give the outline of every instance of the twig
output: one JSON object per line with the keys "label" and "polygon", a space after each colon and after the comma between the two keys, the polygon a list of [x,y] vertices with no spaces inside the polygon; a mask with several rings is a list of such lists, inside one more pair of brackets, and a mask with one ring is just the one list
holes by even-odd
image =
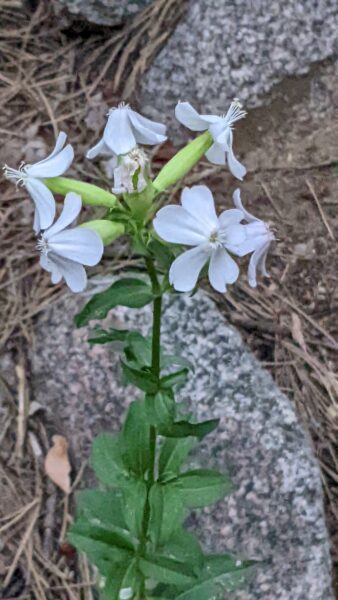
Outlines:
{"label": "twig", "polygon": [[314,199],[319,211],[320,215],[325,226],[330,236],[333,241],[335,240],[335,237],[331,228],[327,220],[323,209],[320,203],[316,193],[311,183],[308,179],[306,179],[306,183]]}
{"label": "twig", "polygon": [[29,405],[28,390],[25,371],[24,367],[19,364],[16,367],[16,372],[18,379],[18,406],[17,429],[17,436],[15,452],[18,458],[22,459],[23,455],[23,451],[26,433],[26,426],[27,418],[29,410]]}

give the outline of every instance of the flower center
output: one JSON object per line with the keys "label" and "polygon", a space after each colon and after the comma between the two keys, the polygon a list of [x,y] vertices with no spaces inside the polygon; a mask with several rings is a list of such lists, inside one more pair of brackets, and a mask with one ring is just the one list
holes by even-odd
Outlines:
{"label": "flower center", "polygon": [[15,181],[15,182],[17,186],[21,184],[24,185],[24,182],[27,177],[27,173],[26,170],[29,165],[25,165],[25,164],[26,163],[22,162],[18,169],[16,169],[12,168],[5,164],[3,168],[6,179]]}
{"label": "flower center", "polygon": [[214,230],[210,235],[208,240],[211,247],[216,248],[221,245],[222,245],[222,242],[220,238],[219,232],[218,230]]}
{"label": "flower center", "polygon": [[42,255],[47,256],[49,251],[48,241],[45,239],[43,235],[41,235],[37,242],[36,247],[40,253]]}
{"label": "flower center", "polygon": [[107,116],[108,116],[114,111],[118,109],[130,108],[130,105],[127,103],[123,101],[124,102],[119,103],[117,107],[113,107],[108,110]]}
{"label": "flower center", "polygon": [[235,98],[233,102],[231,104],[227,113],[222,115],[222,120],[223,118],[226,122],[227,126],[231,127],[233,123],[245,117],[247,113],[243,109],[242,105],[238,99],[239,98]]}

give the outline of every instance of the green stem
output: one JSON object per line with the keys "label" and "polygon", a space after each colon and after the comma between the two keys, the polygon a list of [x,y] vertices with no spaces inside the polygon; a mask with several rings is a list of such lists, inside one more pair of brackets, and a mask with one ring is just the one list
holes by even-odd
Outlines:
{"label": "green stem", "polygon": [[[150,258],[146,258],[146,264],[151,283],[154,296],[153,307],[152,347],[152,362],[151,367],[159,382],[161,369],[160,364],[160,346],[161,324],[162,301],[161,288],[157,276],[156,270],[153,262]],[[146,544],[150,515],[149,492],[155,480],[155,468],[156,452],[157,434],[156,427],[150,426],[150,465],[147,482],[146,480],[148,494],[144,511],[142,529],[142,533],[139,550],[140,556],[144,553]]]}

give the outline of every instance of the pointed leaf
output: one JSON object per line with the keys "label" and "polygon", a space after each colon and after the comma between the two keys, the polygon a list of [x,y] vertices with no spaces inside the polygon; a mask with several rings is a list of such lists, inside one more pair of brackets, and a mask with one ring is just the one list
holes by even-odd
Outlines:
{"label": "pointed leaf", "polygon": [[149,467],[151,458],[150,453],[150,425],[147,418],[143,401],[135,401],[130,404],[122,432],[121,443],[121,449],[125,462],[128,466],[136,475],[142,477]]}
{"label": "pointed leaf", "polygon": [[171,427],[176,415],[176,405],[172,393],[168,391],[161,391],[154,394],[147,394],[145,398],[145,405],[147,417],[150,423],[156,427],[165,426]]}
{"label": "pointed leaf", "polygon": [[122,565],[117,569],[112,569],[107,578],[104,589],[103,596],[104,600],[130,600],[141,597],[139,595],[141,589],[143,578],[137,566],[137,559],[133,559],[129,564]]}
{"label": "pointed leaf", "polygon": [[178,490],[180,498],[185,505],[194,508],[203,507],[216,502],[232,491],[232,486],[230,481],[223,475],[217,471],[205,469],[198,469],[193,471],[189,471],[181,475],[174,481],[166,485],[175,487]]}
{"label": "pointed leaf", "polygon": [[166,480],[166,479],[174,477],[179,474],[180,468],[184,463],[189,453],[197,444],[197,438],[193,437],[187,437],[185,438],[170,438],[166,439],[161,448],[159,458],[159,474],[161,482]]}
{"label": "pointed leaf", "polygon": [[185,517],[186,513],[184,506],[176,489],[167,485],[162,485],[156,482],[152,487],[149,494],[150,515],[149,528],[149,532],[150,538],[155,547],[159,544],[165,543],[171,536],[174,530],[181,524]]}
{"label": "pointed leaf", "polygon": [[187,368],[184,368],[180,370],[165,376],[161,378],[160,382],[160,386],[162,390],[165,390],[170,389],[175,385],[182,385],[186,382],[189,371]]}
{"label": "pointed leaf", "polygon": [[214,419],[206,421],[199,423],[191,423],[187,421],[181,421],[173,423],[173,425],[169,427],[165,427],[161,426],[159,433],[164,436],[168,437],[177,438],[181,438],[189,436],[194,436],[201,440],[209,433],[216,429],[219,423],[219,419]]}
{"label": "pointed leaf", "polygon": [[103,344],[115,342],[124,342],[127,338],[130,332],[127,330],[121,330],[110,328],[112,329],[107,330],[97,327],[93,331],[88,339],[88,343],[91,345],[98,344]]}
{"label": "pointed leaf", "polygon": [[118,486],[122,485],[129,480],[129,475],[127,467],[124,463],[121,451],[121,435],[101,434],[95,438],[92,446],[91,459],[91,464],[99,480],[103,483],[109,486]]}
{"label": "pointed leaf", "polygon": [[110,527],[112,525],[121,528],[127,528],[126,522],[123,515],[123,500],[122,491],[115,489],[111,491],[104,491],[95,489],[93,490],[83,490],[77,493],[77,511],[79,515],[83,515],[87,520],[88,522],[93,524],[93,520],[100,520],[104,526]]}
{"label": "pointed leaf", "polygon": [[255,563],[252,561],[240,561],[229,555],[215,555],[206,558],[204,567],[199,580],[187,589],[176,596],[176,600],[209,600],[213,598],[220,600],[226,597],[225,594],[238,589],[245,587],[246,580],[252,575]]}
{"label": "pointed leaf", "polygon": [[161,555],[161,553],[166,554],[178,561],[191,565],[198,576],[199,574],[204,562],[203,552],[196,536],[192,533],[182,528],[178,528],[171,536],[170,538],[163,547],[158,549],[158,554]]}
{"label": "pointed leaf", "polygon": [[167,583],[177,585],[183,585],[191,583],[196,579],[194,572],[189,565],[184,564],[167,557],[150,556],[152,555],[140,559],[139,563],[140,568],[144,575],[160,583]]}
{"label": "pointed leaf", "polygon": [[153,295],[150,285],[139,279],[130,278],[126,278],[114,282],[109,288],[102,292],[94,295],[91,299],[85,306],[80,313],[77,314],[74,320],[77,327],[81,327],[85,325],[92,319],[101,319],[105,318],[111,309],[119,305],[126,306],[130,308],[140,308],[153,301]]}
{"label": "pointed leaf", "polygon": [[137,387],[143,391],[150,393],[156,393],[158,387],[158,383],[157,379],[150,370],[145,370],[137,369],[122,361],[121,360],[122,371],[123,369],[123,374],[127,382]]}
{"label": "pointed leaf", "polygon": [[124,486],[122,491],[123,497],[123,501],[122,508],[125,521],[129,529],[136,537],[140,537],[142,533],[143,518],[144,508],[147,497],[147,488],[145,482],[140,480],[132,480],[125,486]]}

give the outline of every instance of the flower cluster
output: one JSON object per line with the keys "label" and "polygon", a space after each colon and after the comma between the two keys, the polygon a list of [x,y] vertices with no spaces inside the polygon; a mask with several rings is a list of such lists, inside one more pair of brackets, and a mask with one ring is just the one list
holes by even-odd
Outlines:
{"label": "flower cluster", "polygon": [[[194,289],[204,266],[208,264],[209,281],[214,289],[222,293],[226,291],[227,285],[235,282],[239,275],[239,268],[233,257],[242,257],[251,253],[248,270],[249,285],[256,287],[258,271],[267,276],[265,264],[268,250],[274,236],[266,223],[250,214],[242,205],[239,188],[233,194],[234,209],[226,210],[217,216],[211,191],[204,184],[183,189],[180,206],[172,205],[160,209],[154,218],[153,227],[157,236],[166,242],[190,247],[173,260],[169,273],[169,282],[179,292],[189,292]],[[103,238],[96,231],[79,227],[68,228],[78,216],[81,209],[81,197],[71,191],[66,195],[62,212],[55,224],[56,205],[53,195],[48,186],[48,179],[57,178],[64,174],[71,164],[74,154],[72,145],[65,145],[67,135],[61,131],[50,155],[33,165],[22,165],[18,170],[5,166],[5,177],[25,186],[34,203],[35,211],[33,228],[36,234],[41,233],[37,245],[41,255],[40,265],[51,274],[52,283],[58,283],[63,277],[72,291],[82,291],[86,285],[86,273],[83,265],[93,266],[99,262],[103,253]],[[119,206],[123,208],[123,203],[130,194],[142,194],[151,184],[148,158],[139,145],[158,145],[166,140],[166,126],[142,116],[123,103],[109,111],[102,139],[85,154],[90,160],[101,154],[109,156],[113,162],[113,193],[121,197]],[[236,98],[231,104],[227,113],[221,116],[198,113],[188,102],[178,102],[175,111],[176,118],[189,129],[206,133],[201,136],[206,142],[206,146],[200,146],[200,155],[191,159],[189,145],[163,169],[173,163],[170,169],[175,171],[179,163],[188,160],[187,164],[191,166],[205,153],[208,160],[215,164],[223,165],[227,163],[230,171],[236,178],[242,180],[247,170],[236,158],[233,151],[233,125],[247,115]]]}
{"label": "flower cluster", "polygon": [[69,168],[74,156],[74,151],[70,144],[64,147],[67,135],[62,131],[58,136],[54,149],[46,158],[32,165],[22,165],[18,170],[5,166],[5,176],[26,188],[34,203],[35,209],[33,228],[36,234],[43,232],[38,239],[37,248],[40,253],[40,264],[42,268],[51,273],[51,281],[55,284],[60,282],[63,277],[70,289],[74,292],[79,292],[85,289],[87,282],[86,272],[83,265],[96,265],[101,259],[103,252],[103,244],[101,238],[96,232],[77,227],[71,229],[67,228],[78,216],[81,210],[81,197],[73,193],[68,193],[65,198],[63,210],[59,218],[54,222],[56,211],[56,204],[52,193],[47,186],[43,179],[61,176]]}

